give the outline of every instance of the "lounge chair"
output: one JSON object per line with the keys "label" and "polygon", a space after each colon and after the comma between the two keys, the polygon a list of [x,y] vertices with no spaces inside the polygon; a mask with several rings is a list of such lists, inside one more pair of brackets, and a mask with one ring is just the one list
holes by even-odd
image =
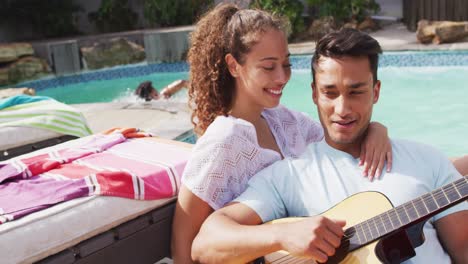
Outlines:
{"label": "lounge chair", "polygon": [[20,95],[1,100],[0,101],[0,161],[15,157],[35,150],[50,146],[83,136],[89,135],[91,133],[82,114],[74,108],[46,97],[36,96]]}
{"label": "lounge chair", "polygon": [[[90,196],[64,202],[13,221],[0,224],[0,240],[5,246],[0,247],[0,254],[3,263],[30,263],[34,262],[45,263],[153,263],[170,255],[170,237],[172,217],[176,197],[147,201],[141,201],[117,197],[97,196]],[[145,138],[138,141],[149,140],[161,145],[160,153],[164,153],[165,147],[174,148],[189,156],[191,144],[157,138]],[[83,143],[87,138],[82,138],[22,156],[27,157],[45,152],[51,149],[58,149],[69,146],[77,146]]]}

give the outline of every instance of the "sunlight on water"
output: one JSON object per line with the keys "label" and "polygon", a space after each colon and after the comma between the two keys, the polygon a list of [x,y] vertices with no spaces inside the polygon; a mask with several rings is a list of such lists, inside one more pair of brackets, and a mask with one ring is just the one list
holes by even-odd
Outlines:
{"label": "sunlight on water", "polygon": [[[382,123],[387,126],[391,137],[409,139],[433,145],[449,156],[456,156],[468,153],[468,101],[466,95],[468,91],[468,67],[450,67],[408,68],[386,67],[379,70],[378,77],[382,82],[380,100],[374,107],[373,119]],[[314,119],[318,120],[315,106],[312,101],[312,95],[310,86],[311,78],[309,70],[298,70],[293,72],[291,80],[285,88],[282,103],[293,109],[309,113]]]}

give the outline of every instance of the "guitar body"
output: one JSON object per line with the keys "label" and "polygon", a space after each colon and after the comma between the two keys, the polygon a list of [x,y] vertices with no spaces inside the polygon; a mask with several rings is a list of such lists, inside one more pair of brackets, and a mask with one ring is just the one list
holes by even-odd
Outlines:
{"label": "guitar body", "polygon": [[[346,228],[357,224],[373,217],[393,208],[393,206],[387,197],[378,192],[362,192],[349,197],[327,211],[320,215],[333,219],[341,219],[346,220]],[[375,253],[375,248],[378,242],[379,241],[375,241],[346,255],[339,263],[346,264],[373,263],[381,263]],[[278,263],[288,259],[300,261],[301,259],[290,256],[288,252],[284,251],[278,251],[264,257],[266,263]],[[274,224],[301,220],[301,217],[293,218],[287,218],[275,220],[268,222]],[[313,260],[304,260],[298,263],[315,263]],[[326,263],[335,263],[333,261]]]}
{"label": "guitar body", "polygon": [[[354,194],[320,215],[333,219],[342,219],[347,221],[347,225],[344,229],[345,235],[342,240],[334,255],[328,258],[327,264],[343,263],[347,264],[370,263],[400,263],[411,258],[416,255],[415,248],[421,245],[424,241],[423,226],[429,218],[452,206],[462,202],[468,199],[468,180],[466,176],[459,179],[394,208],[388,198],[379,192],[366,192]],[[269,254],[261,259],[257,259],[255,263],[315,263],[314,261],[291,256],[287,251],[280,251]],[[296,221],[303,219],[302,217],[292,217],[272,221],[265,224],[272,224]]]}

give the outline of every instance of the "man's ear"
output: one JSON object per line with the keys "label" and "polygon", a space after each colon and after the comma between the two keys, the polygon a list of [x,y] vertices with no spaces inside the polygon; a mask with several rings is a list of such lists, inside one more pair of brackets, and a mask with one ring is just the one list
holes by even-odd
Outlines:
{"label": "man's ear", "polygon": [[228,53],[225,57],[225,61],[227,65],[229,71],[231,75],[235,78],[239,76],[238,71],[238,63],[236,59],[231,55],[233,54]]}
{"label": "man's ear", "polygon": [[381,83],[378,79],[373,88],[374,97],[373,98],[373,104],[376,104],[378,102],[380,94]]}
{"label": "man's ear", "polygon": [[318,94],[317,89],[314,82],[311,83],[312,93],[312,97],[314,104],[317,104],[317,102],[318,98],[317,100]]}

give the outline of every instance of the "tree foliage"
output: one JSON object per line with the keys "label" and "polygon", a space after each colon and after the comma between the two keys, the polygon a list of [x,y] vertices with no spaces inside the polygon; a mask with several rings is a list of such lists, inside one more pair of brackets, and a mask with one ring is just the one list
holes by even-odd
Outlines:
{"label": "tree foliage", "polygon": [[292,34],[293,36],[298,33],[299,33],[305,30],[304,21],[302,15],[304,7],[302,3],[298,0],[255,0],[251,2],[250,8],[257,8],[269,11],[277,15],[283,16],[288,19],[291,26]]}
{"label": "tree foliage", "polygon": [[364,18],[370,14],[378,11],[381,7],[373,0],[308,0],[308,4],[313,7],[319,10],[319,17],[328,16],[333,16],[337,22],[346,22],[352,19],[362,22]]}
{"label": "tree foliage", "polygon": [[15,0],[13,1],[0,1],[0,22],[11,24],[26,24],[31,26],[34,31],[46,37],[62,37],[79,34],[76,26],[74,14],[83,11],[82,7],[71,0],[66,1],[60,0],[49,0],[45,1],[41,0]]}
{"label": "tree foliage", "polygon": [[171,26],[186,25],[194,23],[201,14],[214,4],[212,0],[144,0],[144,15],[147,21],[149,21],[152,26]]}
{"label": "tree foliage", "polygon": [[102,0],[99,9],[94,12],[90,12],[87,17],[94,23],[100,32],[113,32],[131,30],[135,29],[135,27],[138,17],[136,13],[129,7],[128,0]]}

